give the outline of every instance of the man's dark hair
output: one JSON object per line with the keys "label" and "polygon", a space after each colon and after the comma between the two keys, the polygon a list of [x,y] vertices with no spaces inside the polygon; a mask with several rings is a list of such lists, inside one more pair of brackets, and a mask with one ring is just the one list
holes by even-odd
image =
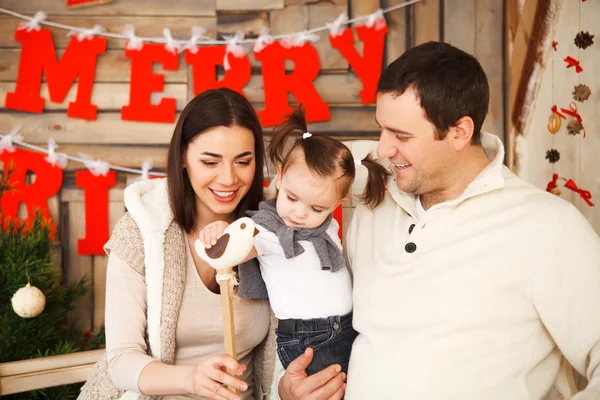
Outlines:
{"label": "man's dark hair", "polygon": [[378,85],[377,93],[389,93],[400,95],[410,88],[414,90],[427,117],[434,125],[439,139],[443,139],[449,128],[455,126],[459,119],[466,116],[470,117],[474,123],[474,130],[471,142],[476,145],[481,143],[480,132],[488,111],[489,99],[489,87],[486,75],[477,59],[473,56],[449,44],[440,42],[427,42],[408,50],[392,63],[382,72]]}

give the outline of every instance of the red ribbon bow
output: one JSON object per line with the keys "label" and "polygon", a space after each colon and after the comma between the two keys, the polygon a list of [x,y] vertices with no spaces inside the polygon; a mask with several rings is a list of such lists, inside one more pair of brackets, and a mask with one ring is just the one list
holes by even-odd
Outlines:
{"label": "red ribbon bow", "polygon": [[590,206],[594,206],[594,204],[590,201],[592,196],[590,192],[585,190],[579,189],[573,180],[569,179],[565,184],[565,187],[578,193],[585,202]]}
{"label": "red ribbon bow", "polygon": [[556,187],[557,186],[558,174],[553,174],[552,181],[550,181],[547,185],[546,191],[548,192],[552,192]]}
{"label": "red ribbon bow", "polygon": [[586,131],[584,126],[583,128],[583,123],[582,118],[579,113],[578,115],[577,109],[577,105],[573,102],[571,102],[570,105],[569,109],[561,108],[562,112],[575,118],[578,122],[582,124],[583,129],[584,133],[584,139],[586,136]]}
{"label": "red ribbon bow", "polygon": [[577,74],[583,71],[583,69],[580,65],[580,62],[570,56],[567,56],[564,60],[568,65],[567,64],[567,68],[573,67],[574,65]]}
{"label": "red ribbon bow", "polygon": [[566,119],[565,115],[561,114],[558,110],[557,105],[554,105],[551,109],[552,113],[554,113],[558,115],[561,118],[566,120]]}
{"label": "red ribbon bow", "polygon": [[554,51],[557,51],[557,47],[558,43],[557,41],[552,41],[552,46]]}

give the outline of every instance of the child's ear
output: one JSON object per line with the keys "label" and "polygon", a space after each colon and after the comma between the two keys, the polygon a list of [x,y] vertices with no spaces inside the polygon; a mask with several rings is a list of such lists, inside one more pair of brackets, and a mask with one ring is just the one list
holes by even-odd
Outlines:
{"label": "child's ear", "polygon": [[340,205],[347,201],[350,198],[347,196],[340,199],[340,200],[336,205],[334,208],[334,209],[338,207]]}
{"label": "child's ear", "polygon": [[280,188],[282,176],[282,169],[280,164],[279,166],[277,166],[276,186],[276,189],[279,190]]}

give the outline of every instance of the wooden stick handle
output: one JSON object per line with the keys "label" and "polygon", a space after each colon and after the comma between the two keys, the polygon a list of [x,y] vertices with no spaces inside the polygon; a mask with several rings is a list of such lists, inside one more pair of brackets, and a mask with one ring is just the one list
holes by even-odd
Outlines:
{"label": "wooden stick handle", "polygon": [[[237,355],[235,335],[234,313],[233,312],[232,295],[230,285],[230,280],[219,281],[220,286],[222,309],[222,313],[224,332],[224,343],[226,354],[230,356],[237,361]],[[235,389],[231,387],[228,388],[235,393],[237,393]],[[234,376],[233,371],[228,370],[227,372]]]}
{"label": "wooden stick handle", "polygon": [[224,331],[224,342],[226,353],[237,361],[237,356],[235,336],[234,313],[233,314],[232,294],[230,288],[230,280],[220,281],[220,286],[222,307],[222,311]]}

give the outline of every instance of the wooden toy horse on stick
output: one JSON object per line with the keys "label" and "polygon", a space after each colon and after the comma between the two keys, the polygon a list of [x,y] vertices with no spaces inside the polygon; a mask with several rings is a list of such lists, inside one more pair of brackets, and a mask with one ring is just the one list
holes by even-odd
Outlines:
{"label": "wooden toy horse on stick", "polygon": [[220,286],[224,332],[224,341],[226,353],[237,361],[237,354],[235,336],[234,316],[232,302],[233,287],[237,282],[233,268],[245,261],[254,244],[254,237],[258,232],[252,219],[244,217],[235,221],[225,229],[215,245],[209,248],[198,238],[194,244],[195,250],[201,259],[208,263],[211,267],[217,270],[216,279]]}

